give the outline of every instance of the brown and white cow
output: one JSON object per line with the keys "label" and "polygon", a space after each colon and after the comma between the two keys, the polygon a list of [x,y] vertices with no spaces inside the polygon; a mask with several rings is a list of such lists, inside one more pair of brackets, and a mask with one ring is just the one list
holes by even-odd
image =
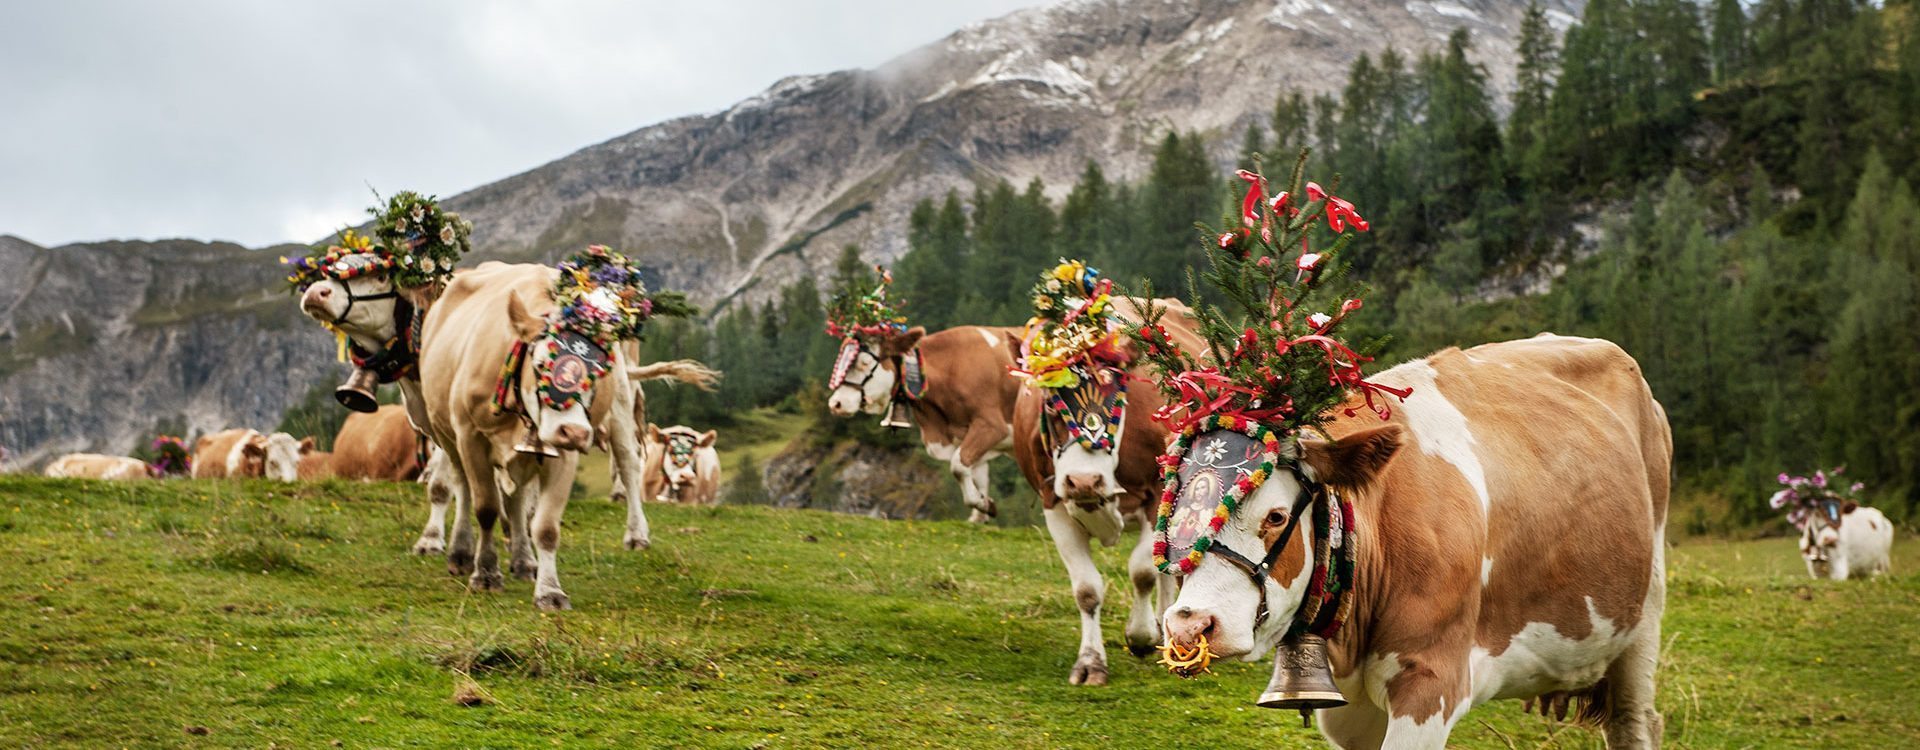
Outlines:
{"label": "brown and white cow", "polygon": [[[492,531],[495,522],[505,521],[510,542],[510,572],[535,580],[534,602],[543,609],[567,609],[571,603],[558,582],[556,557],[560,527],[579,453],[591,447],[596,430],[605,430],[626,486],[640,487],[642,464],[634,418],[638,388],[632,379],[665,376],[700,385],[710,384],[715,373],[691,362],[662,363],[630,370],[617,346],[609,355],[610,367],[594,384],[584,402],[557,411],[538,400],[536,371],[551,357],[546,346],[532,346],[518,373],[515,395],[524,412],[493,410],[493,397],[509,352],[516,341],[537,342],[546,336],[545,316],[556,308],[549,291],[558,271],[551,267],[493,262],[455,277],[427,316],[421,341],[420,384],[431,439],[442,449],[456,494],[464,496],[479,526],[469,583],[473,590],[497,590],[503,587]],[[639,495],[629,497],[625,546],[641,550],[651,543]],[[560,451],[556,459],[515,451],[529,436]],[[525,507],[533,505],[529,529]]]}
{"label": "brown and white cow", "polygon": [[926,387],[920,398],[913,402],[914,413],[927,453],[948,465],[950,473],[959,481],[973,522],[984,522],[998,512],[990,493],[989,461],[1012,450],[1012,416],[1020,385],[1007,375],[1017,351],[1006,346],[1007,335],[1019,335],[1020,328],[961,326],[928,335],[921,326],[885,338],[875,344],[858,341],[844,380],[829,395],[828,408],[833,415],[844,417],[860,413],[882,416],[892,404],[902,359],[917,354]]}
{"label": "brown and white cow", "polygon": [[645,495],[653,500],[708,505],[716,503],[720,476],[720,465],[715,445],[717,433],[711,430],[702,433],[684,426],[674,426],[663,429],[648,423],[643,443]]}
{"label": "brown and white cow", "polygon": [[[1063,435],[1064,425],[1043,426],[1043,401],[1049,395],[1039,388],[1021,387],[1013,418],[1013,454],[1026,479],[1040,496],[1048,530],[1069,575],[1081,622],[1080,650],[1068,677],[1071,685],[1103,685],[1109,679],[1100,621],[1105,585],[1092,556],[1090,540],[1098,539],[1105,546],[1117,545],[1127,519],[1138,521],[1142,533],[1129,557],[1128,569],[1134,597],[1125,632],[1129,650],[1136,655],[1149,654],[1162,640],[1156,613],[1171,598],[1172,582],[1153,567],[1151,547],[1153,500],[1159,496],[1160,474],[1156,460],[1169,440],[1169,431],[1150,417],[1164,403],[1158,388],[1146,379],[1147,367],[1142,361],[1125,376],[1126,406],[1117,442],[1111,450],[1094,450],[1073,440],[1050,441],[1048,434]],[[1172,338],[1194,351],[1201,344],[1192,331],[1189,309],[1176,300],[1161,299],[1154,302],[1167,312],[1161,321]],[[1137,322],[1142,316],[1141,301],[1125,297],[1116,306],[1121,318]],[[1019,351],[1020,332],[1005,333],[1008,346]],[[1122,339],[1121,349],[1131,352],[1131,343]]]}
{"label": "brown and white cow", "polygon": [[80,478],[118,480],[148,479],[152,477],[145,462],[130,457],[83,453],[62,455],[48,464],[44,471],[45,476],[61,478]]}
{"label": "brown and white cow", "polygon": [[1845,580],[1851,577],[1860,578],[1876,577],[1890,570],[1890,553],[1895,529],[1881,511],[1849,501],[1829,500],[1817,504],[1802,524],[1798,545],[1811,577],[1818,579]]}
{"label": "brown and white cow", "polygon": [[[1603,723],[1609,747],[1657,747],[1662,732],[1653,697],[1664,599],[1664,534],[1671,468],[1670,429],[1633,359],[1609,341],[1543,335],[1532,339],[1449,350],[1384,371],[1371,380],[1414,390],[1384,424],[1365,410],[1327,425],[1335,443],[1311,438],[1290,451],[1307,476],[1352,500],[1356,562],[1351,617],[1328,645],[1335,679],[1349,705],[1317,712],[1323,732],[1339,748],[1439,748],[1470,707],[1499,699],[1538,699],[1563,711],[1571,697],[1585,702],[1584,718]],[[1230,559],[1208,553],[1184,579],[1178,598],[1164,616],[1173,644],[1191,646],[1203,635],[1217,656],[1257,659],[1278,644],[1302,601],[1313,562],[1305,534],[1291,535],[1269,573],[1257,583]],[[1278,472],[1248,498],[1214,541],[1256,560],[1277,541],[1301,487],[1289,472]],[[1255,626],[1263,595],[1271,616]]]}
{"label": "brown and white cow", "polygon": [[201,436],[194,444],[192,460],[194,478],[265,478],[285,482],[297,481],[301,456],[313,450],[314,443],[311,438],[296,439],[286,433],[262,434],[252,429],[236,428]]}

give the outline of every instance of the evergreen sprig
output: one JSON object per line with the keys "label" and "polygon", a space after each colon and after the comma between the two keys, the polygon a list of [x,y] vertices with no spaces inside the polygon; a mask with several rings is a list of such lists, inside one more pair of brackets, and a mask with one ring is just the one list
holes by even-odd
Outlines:
{"label": "evergreen sprig", "polygon": [[907,331],[907,317],[888,300],[888,288],[893,280],[890,270],[876,265],[874,274],[860,273],[851,275],[836,286],[826,309],[826,333],[837,338],[857,336],[874,337]]}
{"label": "evergreen sprig", "polygon": [[[1308,154],[1303,148],[1283,192],[1271,193],[1255,156],[1254,169],[1237,173],[1248,184],[1238,228],[1218,233],[1204,228],[1210,270],[1188,275],[1189,299],[1194,300],[1194,326],[1207,351],[1188,353],[1169,337],[1163,325],[1165,309],[1150,304],[1142,324],[1130,331],[1143,355],[1161,374],[1159,381],[1169,403],[1156,416],[1180,433],[1209,415],[1224,414],[1250,419],[1286,432],[1317,428],[1355,391],[1384,419],[1391,412],[1380,392],[1404,398],[1408,393],[1365,381],[1360,367],[1372,358],[1341,340],[1336,330],[1349,314],[1361,308],[1362,289],[1347,279],[1348,262],[1335,262],[1354,239],[1347,226],[1363,231],[1369,227],[1350,204],[1303,176]],[[1323,249],[1315,250],[1311,242],[1315,222],[1324,219],[1337,238]],[[1204,302],[1199,283],[1204,281],[1228,301],[1225,307]]]}

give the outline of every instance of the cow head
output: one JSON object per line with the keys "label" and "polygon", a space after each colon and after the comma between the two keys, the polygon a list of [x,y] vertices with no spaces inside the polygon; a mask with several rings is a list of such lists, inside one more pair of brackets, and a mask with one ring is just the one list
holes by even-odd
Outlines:
{"label": "cow head", "polygon": [[850,336],[843,340],[829,383],[828,410],[834,416],[845,417],[860,413],[883,415],[891,402],[898,376],[898,360],[914,349],[926,332],[923,327],[915,327],[903,332],[872,337]]}
{"label": "cow head", "polygon": [[596,381],[611,367],[618,365],[612,354],[577,333],[550,330],[546,317],[530,313],[517,295],[509,295],[507,312],[516,338],[527,346],[527,355],[519,364],[517,395],[533,425],[535,436],[541,443],[561,449],[583,452],[590,449],[594,432],[588,412],[596,391]]}
{"label": "cow head", "polygon": [[[1117,477],[1122,441],[1125,436],[1127,372],[1121,365],[1097,361],[1073,367],[1079,381],[1071,387],[1037,388],[1041,408],[1040,427],[1053,460],[1053,491],[1055,496],[1080,503],[1094,503],[1124,492]],[[1128,362],[1133,358],[1132,342],[1122,337],[1113,344],[1117,362]],[[1005,335],[1016,352],[1020,349],[1021,336],[1010,332]]]}
{"label": "cow head", "polygon": [[308,285],[300,295],[300,310],[305,315],[359,339],[376,342],[385,342],[394,336],[402,322],[397,319],[401,294],[386,271],[378,268],[385,261],[369,252],[341,257],[335,264],[335,272]]}
{"label": "cow head", "polygon": [[277,432],[263,438],[260,442],[248,447],[258,446],[262,462],[262,475],[274,481],[291,482],[298,480],[298,469],[301,458],[314,450],[315,444],[311,437],[296,439],[287,433]]}
{"label": "cow head", "polygon": [[1801,554],[1807,561],[1817,566],[1830,564],[1839,540],[1839,529],[1845,515],[1854,511],[1859,506],[1854,502],[1828,498],[1818,503],[1808,515],[1803,527],[1799,542]]}
{"label": "cow head", "polygon": [[695,433],[690,429],[675,427],[663,432],[655,425],[649,424],[646,440],[648,452],[657,452],[662,456],[661,471],[668,484],[668,494],[676,497],[696,480],[698,467],[697,452],[711,449],[717,438],[716,432],[711,430],[704,433]]}
{"label": "cow head", "polygon": [[[1295,613],[1304,599],[1314,560],[1304,524],[1285,534],[1303,487],[1292,472],[1277,472],[1246,497],[1213,538],[1213,549],[1223,547],[1255,562],[1270,556],[1274,561],[1269,574],[1256,585],[1246,570],[1216,553],[1204,554],[1182,583],[1177,600],[1164,612],[1165,631],[1173,645],[1192,646],[1203,635],[1216,656],[1257,660],[1277,645],[1293,623]],[[1400,445],[1400,427],[1388,425],[1349,435],[1337,443],[1302,439],[1292,457],[1313,482],[1351,490],[1369,485]],[[1269,616],[1256,624],[1263,595]]]}

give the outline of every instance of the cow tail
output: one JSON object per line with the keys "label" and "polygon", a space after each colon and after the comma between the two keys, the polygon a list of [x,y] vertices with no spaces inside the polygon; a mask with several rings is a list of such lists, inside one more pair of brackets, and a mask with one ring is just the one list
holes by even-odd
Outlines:
{"label": "cow tail", "polygon": [[683,359],[626,368],[629,379],[637,382],[658,380],[691,384],[705,391],[712,392],[722,373],[711,369],[696,360]]}

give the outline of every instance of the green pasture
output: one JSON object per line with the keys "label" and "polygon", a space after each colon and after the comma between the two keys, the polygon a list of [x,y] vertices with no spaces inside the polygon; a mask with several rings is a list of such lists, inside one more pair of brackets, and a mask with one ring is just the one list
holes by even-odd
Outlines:
{"label": "green pasture", "polygon": [[[761,507],[649,507],[655,545],[643,553],[620,548],[621,512],[598,495],[570,506],[562,550],[562,579],[577,609],[556,615],[535,612],[528,583],[510,579],[506,594],[469,594],[438,559],[406,555],[425,513],[417,487],[404,485],[169,482],[110,483],[0,476],[0,746],[383,747],[413,746],[838,747],[1288,747],[1320,744],[1292,715],[1253,707],[1267,664],[1220,664],[1214,677],[1182,681],[1128,655],[1122,643],[1124,550],[1104,550],[1111,686],[1069,687],[1077,618],[1062,569],[1042,529],[982,529],[959,522],[891,522]],[[1838,584],[1807,580],[1788,539],[1689,543],[1673,550],[1661,693],[1669,747],[1920,747],[1920,545],[1901,541],[1892,580]],[[1598,747],[1594,732],[1551,724],[1511,702],[1476,709],[1463,720],[1454,743],[1469,748]]]}

